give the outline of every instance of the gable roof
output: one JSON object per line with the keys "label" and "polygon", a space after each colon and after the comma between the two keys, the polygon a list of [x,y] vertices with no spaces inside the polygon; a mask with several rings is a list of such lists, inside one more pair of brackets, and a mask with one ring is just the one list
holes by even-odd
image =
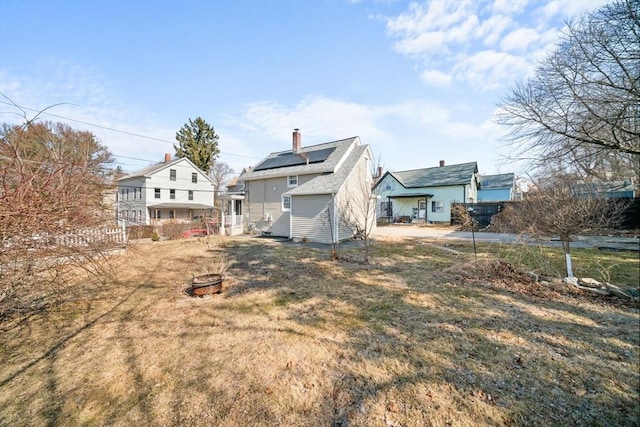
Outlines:
{"label": "gable roof", "polygon": [[480,187],[481,190],[493,189],[504,188],[508,188],[513,187],[514,183],[514,173],[506,173],[508,174],[484,175],[479,177]]}
{"label": "gable roof", "polygon": [[[470,183],[473,175],[478,172],[477,162],[470,162],[468,163],[428,168],[386,173],[396,179],[403,187],[408,188],[436,187],[440,186],[463,185]],[[376,187],[384,180],[384,176],[376,185]]]}
{"label": "gable roof", "polygon": [[333,194],[338,193],[340,189],[346,181],[349,175],[354,169],[365,152],[370,151],[369,145],[353,147],[346,160],[339,166],[338,172],[319,176],[285,193],[289,195]]}
{"label": "gable roof", "polygon": [[192,168],[209,181],[212,182],[211,178],[209,177],[200,169],[187,158],[178,158],[171,161],[167,162],[158,163],[139,170],[128,175],[126,175],[117,179],[118,182],[134,178],[147,178],[156,173],[162,170],[178,164],[178,163],[187,162]]}
{"label": "gable roof", "polygon": [[297,154],[290,150],[271,153],[251,170],[245,171],[240,176],[240,180],[247,181],[284,176],[323,173],[331,173],[336,172],[341,163],[352,148],[353,145],[360,146],[359,136],[349,138],[315,145],[302,148]]}

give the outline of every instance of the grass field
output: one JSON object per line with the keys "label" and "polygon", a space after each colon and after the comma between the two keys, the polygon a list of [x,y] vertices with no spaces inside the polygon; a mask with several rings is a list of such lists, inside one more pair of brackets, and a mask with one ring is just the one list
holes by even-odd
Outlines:
{"label": "grass field", "polygon": [[[557,282],[548,284],[532,283],[520,270],[535,269],[525,261],[534,257],[504,246],[480,245],[476,262],[470,244],[442,246],[436,242],[401,239],[375,242],[372,265],[330,259],[328,248],[257,238],[219,240],[211,246],[195,239],[135,244],[126,255],[113,259],[118,279],[96,287],[88,281],[67,284],[69,298],[51,309],[2,323],[0,341],[0,426],[80,425],[361,426],[639,425],[640,318],[637,304],[613,298],[594,297]],[[615,253],[596,263],[596,254],[578,252],[576,264],[596,273],[607,268],[614,284],[638,283],[637,256]],[[223,294],[202,298],[189,297],[185,292],[192,276],[214,270],[222,255],[229,261]],[[357,258],[356,249],[344,248],[344,258]]]}

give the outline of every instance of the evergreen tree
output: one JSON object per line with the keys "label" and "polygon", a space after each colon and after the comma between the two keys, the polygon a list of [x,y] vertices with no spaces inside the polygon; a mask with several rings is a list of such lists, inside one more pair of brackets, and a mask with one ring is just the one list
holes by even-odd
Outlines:
{"label": "evergreen tree", "polygon": [[185,157],[191,161],[208,176],[214,161],[219,155],[218,141],[219,137],[215,132],[213,127],[208,124],[204,119],[198,116],[195,120],[191,120],[186,124],[176,133],[176,139],[179,144],[174,146],[176,153],[176,157],[182,158]]}

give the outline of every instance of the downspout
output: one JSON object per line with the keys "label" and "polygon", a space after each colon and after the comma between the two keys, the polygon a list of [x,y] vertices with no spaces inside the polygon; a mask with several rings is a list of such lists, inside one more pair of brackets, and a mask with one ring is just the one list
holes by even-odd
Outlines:
{"label": "downspout", "polygon": [[289,239],[292,240],[293,238],[292,229],[293,231],[293,198],[294,197],[290,196],[290,208],[288,213],[289,215]]}
{"label": "downspout", "polygon": [[338,243],[340,240],[340,236],[337,234],[340,233],[340,227],[338,227],[338,206],[336,202],[336,196],[337,195],[333,194],[331,196],[333,200],[333,231],[334,229],[333,236],[334,242],[332,243]]}

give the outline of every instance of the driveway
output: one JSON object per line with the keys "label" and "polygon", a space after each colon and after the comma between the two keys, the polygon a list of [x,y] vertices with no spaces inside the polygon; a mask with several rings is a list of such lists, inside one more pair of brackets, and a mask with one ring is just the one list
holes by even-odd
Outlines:
{"label": "driveway", "polygon": [[[475,233],[475,240],[483,242],[509,243],[522,242],[523,236],[515,234],[484,232],[477,232],[473,233],[465,231],[458,231],[452,228],[405,224],[390,224],[392,225],[378,226],[371,236],[376,237],[405,237],[439,239],[464,240],[472,240]],[[636,237],[598,236],[577,236],[571,244],[571,248],[598,248],[616,250],[623,250],[640,251],[640,240]],[[561,241],[552,238],[541,242],[545,245],[561,247]],[[530,239],[531,243],[536,240]]]}

